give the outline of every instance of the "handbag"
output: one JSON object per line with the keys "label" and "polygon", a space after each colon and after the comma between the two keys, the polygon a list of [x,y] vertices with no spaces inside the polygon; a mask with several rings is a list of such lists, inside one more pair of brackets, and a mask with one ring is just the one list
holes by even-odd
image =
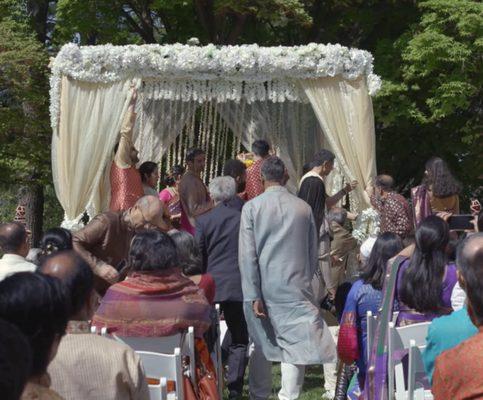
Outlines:
{"label": "handbag", "polygon": [[186,400],[220,400],[214,366],[213,365],[207,349],[206,344],[203,339],[196,339],[195,345],[197,354],[196,367],[197,387],[193,388],[192,382],[188,377],[184,376],[183,381]]}

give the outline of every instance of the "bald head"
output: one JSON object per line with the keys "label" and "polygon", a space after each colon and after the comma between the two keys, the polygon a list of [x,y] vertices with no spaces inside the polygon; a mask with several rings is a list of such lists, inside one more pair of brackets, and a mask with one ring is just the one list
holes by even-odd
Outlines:
{"label": "bald head", "polygon": [[167,232],[170,229],[169,218],[166,207],[163,202],[159,200],[156,196],[151,196],[147,195],[140,198],[135,204],[130,211],[131,221],[134,229],[150,229],[157,228]]}
{"label": "bald head", "polygon": [[379,175],[375,178],[375,186],[387,192],[393,191],[394,187],[394,180],[390,175],[383,174]]}
{"label": "bald head", "polygon": [[61,280],[69,290],[71,298],[71,317],[76,316],[89,301],[94,288],[94,276],[92,270],[82,257],[73,251],[61,251],[53,254],[45,259],[39,269],[41,273],[55,277]]}
{"label": "bald head", "polygon": [[25,257],[28,253],[29,248],[28,243],[28,233],[24,225],[18,222],[12,222],[10,223],[5,223],[0,225],[0,248],[4,253],[17,254]]}
{"label": "bald head", "polygon": [[479,325],[483,325],[483,233],[476,233],[465,239],[460,245],[457,252],[457,266],[460,271],[462,278],[462,285],[466,292],[468,300],[468,306],[471,311],[472,319]]}

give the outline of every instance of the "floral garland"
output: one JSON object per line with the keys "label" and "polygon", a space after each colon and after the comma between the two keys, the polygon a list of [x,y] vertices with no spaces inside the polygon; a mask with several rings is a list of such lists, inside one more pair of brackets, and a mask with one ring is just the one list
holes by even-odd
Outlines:
{"label": "floral garland", "polygon": [[354,228],[352,232],[352,236],[357,240],[359,244],[363,243],[365,240],[371,236],[377,236],[379,233],[380,227],[379,229],[380,220],[378,212],[372,208],[367,208],[360,213],[354,224]]}
{"label": "floral garland", "polygon": [[286,47],[261,47],[257,45],[229,46],[218,47],[212,44],[205,46],[198,46],[179,44],[165,45],[117,46],[109,45],[80,47],[72,43],[63,46],[52,63],[51,90],[51,115],[53,127],[57,122],[62,74],[76,80],[98,83],[111,83],[136,76],[146,80],[152,79],[158,86],[153,95],[176,100],[184,100],[188,96],[201,102],[214,97],[226,100],[239,100],[241,96],[247,97],[249,101],[259,100],[284,101],[300,101],[303,96],[295,80],[339,76],[348,80],[354,80],[362,76],[365,77],[369,93],[373,96],[381,86],[381,79],[373,73],[373,57],[369,52],[331,44],[326,45],[313,43],[304,46]]}

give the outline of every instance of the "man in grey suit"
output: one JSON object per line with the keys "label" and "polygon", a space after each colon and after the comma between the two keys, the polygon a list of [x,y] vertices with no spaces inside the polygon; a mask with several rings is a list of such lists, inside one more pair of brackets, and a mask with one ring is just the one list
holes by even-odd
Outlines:
{"label": "man in grey suit", "polygon": [[206,213],[201,215],[196,219],[195,236],[199,244],[203,260],[204,272],[210,273],[215,282],[216,290],[214,301],[220,304],[232,341],[228,347],[228,361],[227,384],[230,399],[242,398],[243,382],[247,361],[246,356],[248,341],[248,333],[243,311],[243,298],[240,273],[238,265],[238,244],[241,208],[237,202],[233,202],[236,196],[236,184],[234,179],[229,176],[214,178],[209,185],[210,198],[215,202],[215,207]]}
{"label": "man in grey suit", "polygon": [[256,346],[250,360],[250,399],[267,399],[271,392],[271,361],[281,362],[282,382],[278,396],[280,400],[293,400],[299,397],[302,387],[306,365],[317,364],[335,361],[336,355],[334,342],[317,306],[311,284],[315,272],[318,267],[318,239],[312,211],[309,205],[289,192],[284,186],[287,180],[287,172],[283,162],[277,157],[271,157],[265,160],[261,169],[265,192],[245,204],[243,208],[240,227],[239,260],[244,301],[244,309],[250,336]]}

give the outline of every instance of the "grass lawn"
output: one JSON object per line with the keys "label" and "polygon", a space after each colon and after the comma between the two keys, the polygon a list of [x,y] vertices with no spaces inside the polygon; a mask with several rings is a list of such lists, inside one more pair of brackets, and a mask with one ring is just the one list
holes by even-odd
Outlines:
{"label": "grass lawn", "polygon": [[[320,400],[325,391],[323,387],[323,370],[321,365],[317,366],[308,366],[306,369],[304,384],[302,393],[299,399],[302,400]],[[281,387],[280,380],[281,382],[280,364],[274,364],[272,369],[273,377],[273,381],[272,394],[269,399],[277,400],[278,398],[277,394]],[[248,371],[247,369],[243,396],[243,400],[249,399],[248,390]],[[226,390],[224,399],[228,399],[228,393]]]}

